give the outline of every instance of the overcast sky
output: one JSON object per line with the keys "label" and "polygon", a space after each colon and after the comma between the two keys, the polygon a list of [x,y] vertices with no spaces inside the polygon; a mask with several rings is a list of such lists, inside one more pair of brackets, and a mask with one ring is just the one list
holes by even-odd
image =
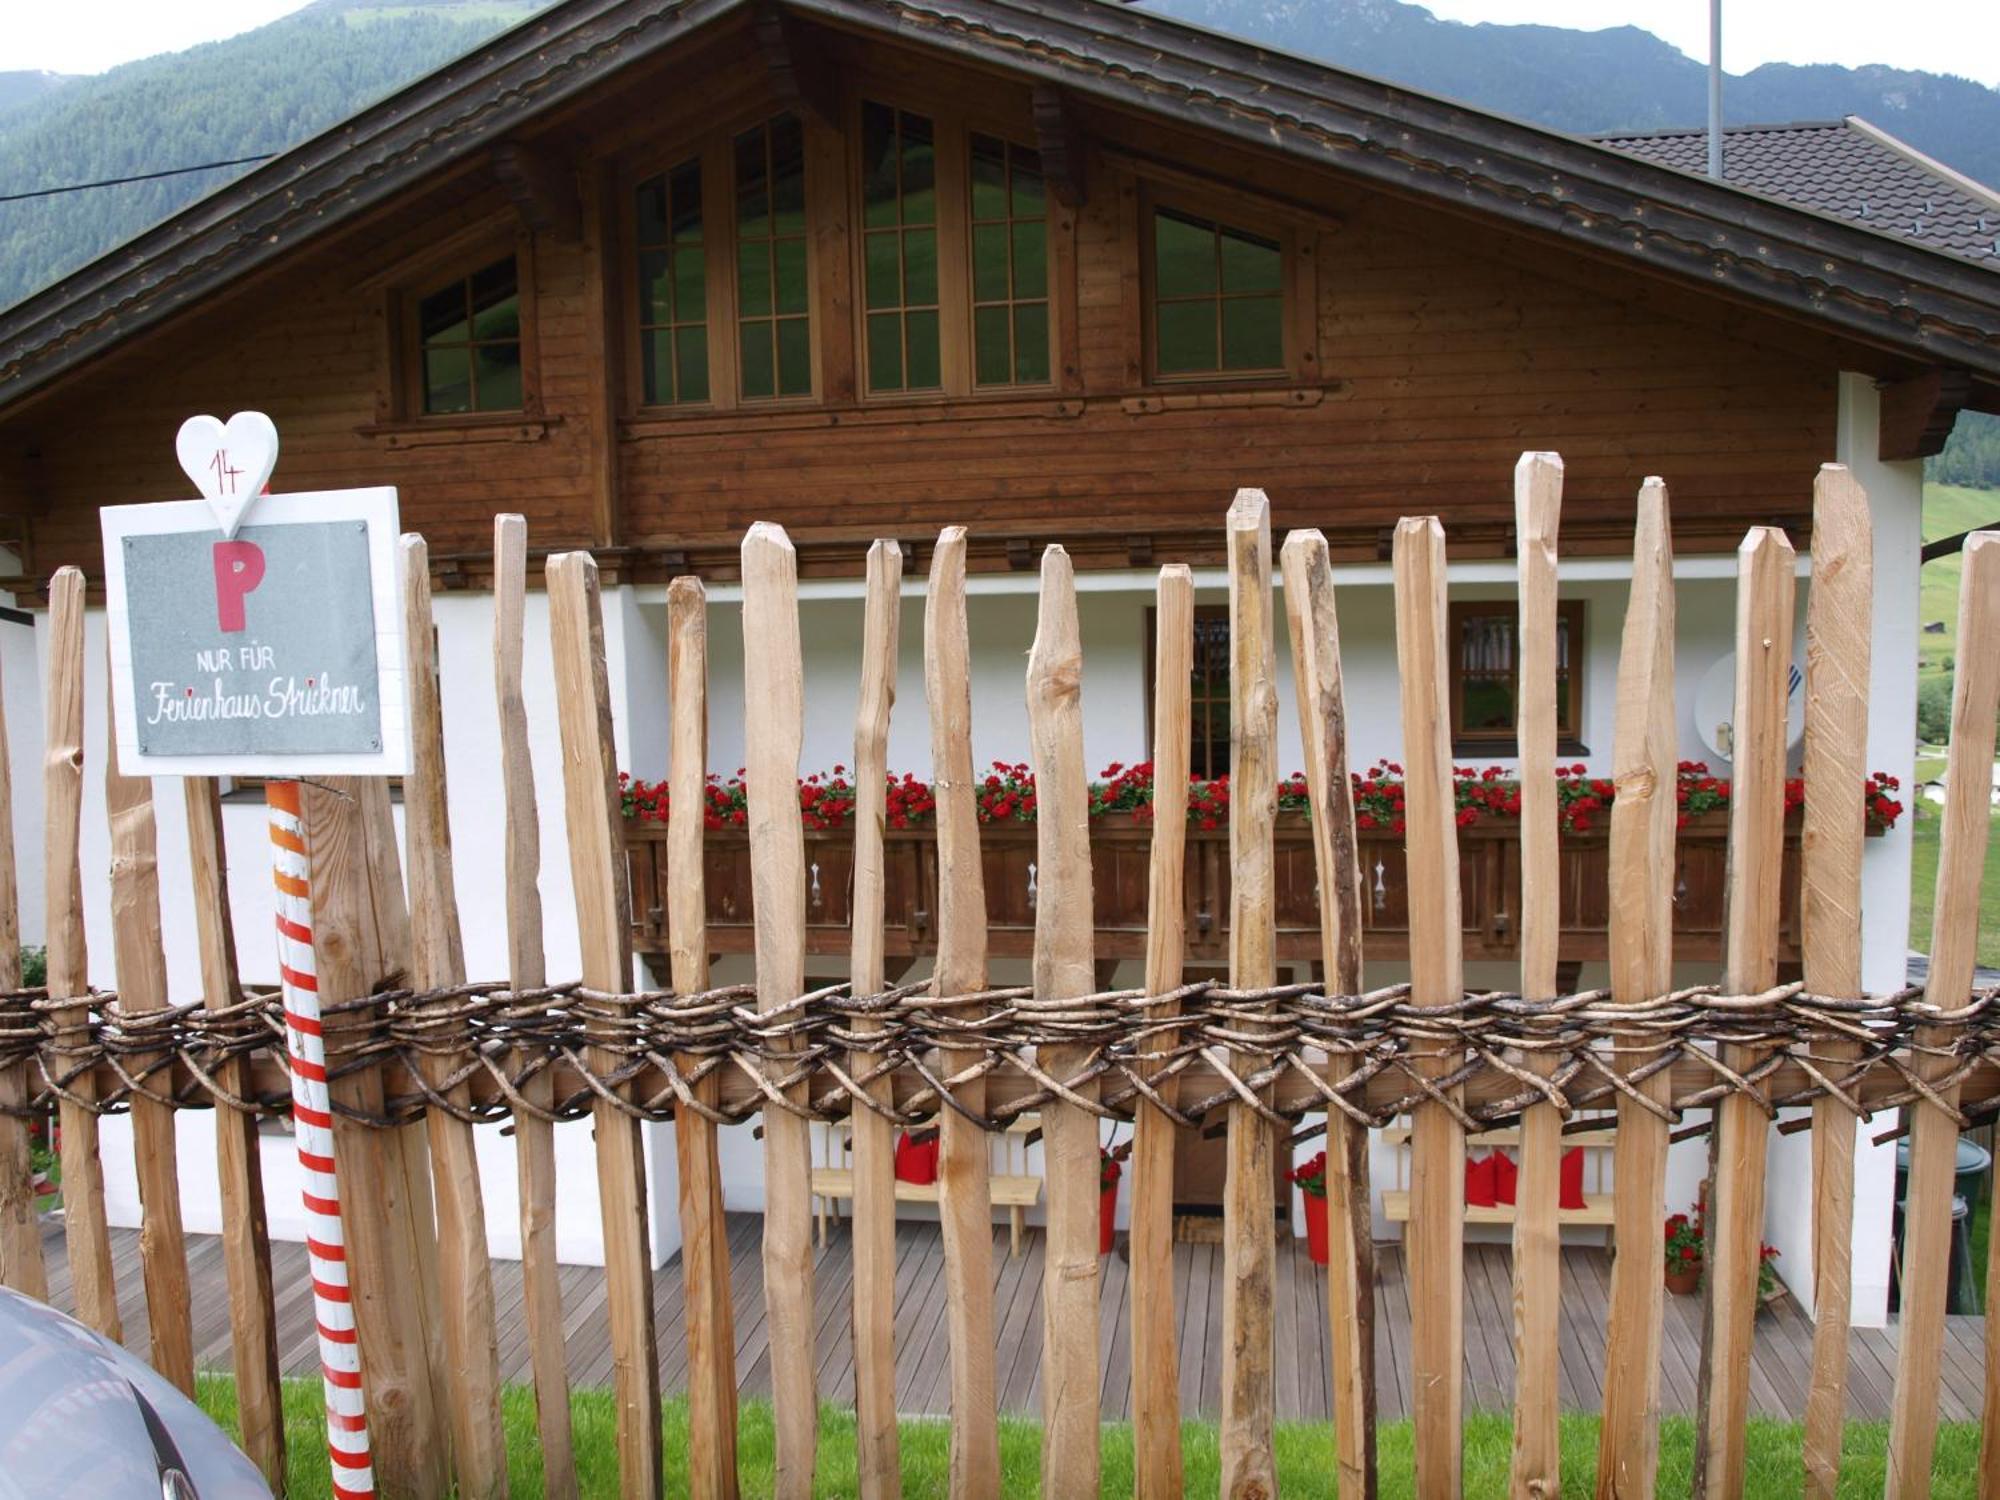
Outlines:
{"label": "overcast sky", "polygon": [[[2000,87],[2000,4],[1990,0],[1899,0],[1891,7],[1830,0],[1726,0],[1724,62],[1730,72],[1742,72],[1768,61],[1857,65],[1871,62],[1964,75]],[[0,69],[43,69],[67,73],[93,73],[129,60],[234,35],[301,8],[303,0],[70,0],[64,3],[12,3],[0,40]],[[1707,57],[1708,0],[1427,0],[1428,8],[1443,18],[1471,22],[1532,22],[1584,28],[1637,24],[1701,60]]]}

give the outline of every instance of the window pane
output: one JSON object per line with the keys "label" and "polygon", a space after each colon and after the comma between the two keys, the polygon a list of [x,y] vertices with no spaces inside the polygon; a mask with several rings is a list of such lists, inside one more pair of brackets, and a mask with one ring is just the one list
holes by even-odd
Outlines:
{"label": "window pane", "polygon": [[869,229],[897,224],[897,168],[893,109],[867,101],[862,109],[862,156],[864,223]]}
{"label": "window pane", "polygon": [[735,141],[737,205],[737,223],[740,235],[764,236],[769,234],[769,203],[766,180],[765,131],[760,127],[740,134]]}
{"label": "window pane", "polygon": [[976,382],[981,385],[1006,384],[1012,379],[1009,333],[1009,309],[1004,306],[977,307],[974,315]]}
{"label": "window pane", "polygon": [[1046,227],[1042,221],[1015,223],[1012,230],[1013,256],[1013,295],[1018,298],[1038,298],[1046,295]]}
{"label": "window pane", "polygon": [[468,335],[466,316],[466,284],[458,280],[447,287],[422,298],[419,304],[419,329],[424,342],[464,342]]}
{"label": "window pane", "polygon": [[1004,300],[1009,296],[1008,229],[1001,225],[976,225],[972,232],[974,297],[980,301]]}
{"label": "window pane", "polygon": [[513,298],[517,290],[515,261],[509,256],[474,273],[471,279],[471,304],[475,313],[497,306]]}
{"label": "window pane", "polygon": [[771,326],[768,320],[742,323],[739,329],[739,350],[742,395],[746,398],[770,397],[776,393]]}
{"label": "window pane", "polygon": [[672,333],[668,330],[655,330],[641,334],[640,345],[642,368],[643,400],[646,405],[668,404],[673,400]]}
{"label": "window pane", "polygon": [[430,413],[456,413],[471,410],[469,350],[463,346],[427,350],[425,354],[425,412]]}
{"label": "window pane", "polygon": [[812,386],[809,324],[807,319],[795,317],[780,320],[777,326],[779,393],[788,396],[810,394]]}
{"label": "window pane", "polygon": [[783,114],[770,123],[771,168],[770,189],[774,232],[781,235],[804,233],[804,153],[801,123],[797,115]]}
{"label": "window pane", "polygon": [[1012,214],[1018,218],[1044,218],[1046,213],[1044,186],[1038,152],[1014,147],[1013,154],[1012,197]]}
{"label": "window pane", "polygon": [[787,239],[775,242],[777,310],[782,313],[804,313],[807,308],[806,246],[803,239]]}
{"label": "window pane", "polygon": [[658,245],[664,242],[667,232],[667,186],[665,177],[656,177],[639,184],[635,193],[635,218],[637,243],[642,246]]}
{"label": "window pane", "polygon": [[907,389],[937,389],[941,384],[939,344],[939,319],[935,310],[925,311],[912,311],[906,314]]}
{"label": "window pane", "polygon": [[672,235],[677,246],[698,243],[701,237],[702,219],[701,175],[699,162],[689,162],[672,173],[670,202]]}
{"label": "window pane", "polygon": [[514,410],[522,406],[522,386],[519,344],[510,342],[476,346],[474,353],[476,407],[482,411]]}
{"label": "window pane", "polygon": [[702,326],[679,329],[674,336],[676,363],[676,388],[674,399],[681,402],[704,402],[709,396],[708,357],[706,331]]}
{"label": "window pane", "polygon": [[699,249],[683,249],[676,252],[674,259],[675,315],[680,322],[704,322],[706,317],[705,252]]}
{"label": "window pane", "polygon": [[1219,366],[1214,301],[1201,301],[1160,304],[1157,310],[1157,363],[1161,373],[1185,373],[1217,370]]}
{"label": "window pane", "polygon": [[1003,143],[990,137],[975,134],[971,138],[972,213],[975,220],[1004,219],[1009,211],[1006,174],[1006,148]]}
{"label": "window pane", "polygon": [[901,137],[903,222],[907,224],[929,224],[935,221],[934,156],[931,121],[923,117],[902,112],[899,116],[899,132]]}
{"label": "window pane", "polygon": [[899,256],[899,234],[892,232],[876,232],[865,235],[865,262],[866,306],[871,309],[900,306],[901,302],[901,278]]}
{"label": "window pane", "polygon": [[1464,680],[1462,698],[1462,728],[1469,732],[1486,732],[1511,730],[1516,726],[1513,689],[1509,680],[1502,678],[1478,678]]}
{"label": "window pane", "polygon": [[642,251],[639,260],[639,293],[641,322],[651,324],[670,322],[673,316],[672,288],[668,253],[663,250]]}
{"label": "window pane", "polygon": [[520,335],[518,297],[510,293],[504,299],[483,308],[475,313],[472,332],[474,340],[518,339]]}
{"label": "window pane", "polygon": [[1014,309],[1015,355],[1015,381],[1022,383],[1044,383],[1049,379],[1048,310],[1045,302],[1019,305]]}
{"label": "window pane", "polygon": [[1225,292],[1276,292],[1280,290],[1281,252],[1276,243],[1224,229],[1220,234],[1222,285]]}
{"label": "window pane", "polygon": [[890,391],[902,388],[901,314],[892,312],[870,314],[867,320],[868,370],[868,387],[870,391]]}
{"label": "window pane", "polygon": [[753,241],[740,244],[738,250],[738,291],[739,315],[749,317],[768,315],[771,310],[771,292],[768,241]]}
{"label": "window pane", "polygon": [[1224,299],[1222,306],[1223,334],[1223,368],[1237,370],[1278,368],[1283,365],[1282,298],[1269,296]]}
{"label": "window pane", "polygon": [[931,229],[910,230],[903,235],[905,297],[908,306],[934,306],[938,301],[936,231]]}
{"label": "window pane", "polygon": [[1215,234],[1209,226],[1160,210],[1155,217],[1156,289],[1162,298],[1211,294],[1216,291]]}

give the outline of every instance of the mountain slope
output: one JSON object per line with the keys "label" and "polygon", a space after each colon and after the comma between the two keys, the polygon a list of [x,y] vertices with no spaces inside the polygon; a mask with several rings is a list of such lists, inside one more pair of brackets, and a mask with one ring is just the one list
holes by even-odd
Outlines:
{"label": "mountain slope", "polygon": [[[1707,68],[1651,34],[1630,26],[1588,32],[1537,25],[1468,24],[1440,20],[1420,6],[1393,0],[1144,0],[1149,10],[1546,126],[1579,133],[1632,132],[1702,124],[1706,114]],[[1770,123],[1858,114],[1976,180],[2000,185],[2000,91],[1959,77],[1881,67],[1770,64],[1726,79],[1723,99],[1728,123]]]}
{"label": "mountain slope", "polygon": [[[324,2],[238,37],[125,65],[98,76],[39,86],[38,95],[0,113],[0,195],[283,151],[454,58],[540,7],[536,0],[471,0],[458,4],[382,5]],[[0,205],[0,308],[12,303],[247,170],[241,166]],[[53,75],[13,74],[4,79],[47,79]]]}

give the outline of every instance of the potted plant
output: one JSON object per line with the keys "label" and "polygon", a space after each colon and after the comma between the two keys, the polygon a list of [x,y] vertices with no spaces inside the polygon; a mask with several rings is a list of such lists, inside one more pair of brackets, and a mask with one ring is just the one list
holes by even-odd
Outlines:
{"label": "potted plant", "polygon": [[1298,1186],[1303,1198],[1309,1254],[1314,1264],[1325,1265],[1329,1258],[1326,1186],[1326,1157],[1323,1151],[1298,1165],[1288,1174],[1289,1180]]}
{"label": "potted plant", "polygon": [[1703,1217],[1698,1203],[1695,1216],[1677,1212],[1665,1219],[1665,1283],[1668,1290],[1676,1295],[1689,1295],[1699,1290],[1704,1260],[1704,1238]]}
{"label": "potted plant", "polygon": [[1769,1244],[1761,1244],[1758,1271],[1758,1294],[1760,1303],[1772,1302],[1784,1294],[1785,1290],[1773,1263],[1780,1255],[1779,1249]]}

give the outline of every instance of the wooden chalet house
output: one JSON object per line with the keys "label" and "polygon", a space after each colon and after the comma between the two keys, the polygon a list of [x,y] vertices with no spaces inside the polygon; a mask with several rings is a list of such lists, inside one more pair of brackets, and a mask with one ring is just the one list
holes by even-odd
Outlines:
{"label": "wooden chalet house", "polygon": [[[1511,471],[1518,453],[1559,451],[1567,463],[1563,521],[1565,756],[1605,776],[1636,489],[1649,473],[1669,481],[1680,579],[1677,641],[1685,754],[1705,751],[1695,698],[1703,674],[1730,649],[1735,547],[1748,524],[1778,523],[1803,552],[1819,463],[1851,465],[1872,497],[1879,582],[1870,764],[1907,782],[1912,768],[1921,471],[1960,408],[2000,410],[2000,199],[1857,123],[1731,134],[1727,183],[1683,171],[1687,137],[1602,143],[1524,125],[1098,0],[569,0],[239,180],[0,316],[0,534],[16,599],[32,611],[52,569],[99,571],[96,507],[186,495],[171,439],[192,412],[262,408],[283,432],[283,490],[394,483],[406,526],[429,538],[469,968],[504,973],[494,739],[466,727],[491,722],[490,523],[520,511],[537,552],[587,547],[604,568],[621,763],[636,776],[666,771],[665,584],[693,572],[711,601],[712,766],[726,774],[743,759],[735,565],[741,531],[756,519],[782,521],[799,547],[807,656],[805,773],[850,760],[863,551],[871,537],[900,538],[909,553],[900,702],[889,763],[929,771],[922,697],[920,581],[939,527],[970,525],[977,756],[1025,761],[1021,657],[1033,630],[1034,559],[1060,541],[1080,567],[1088,749],[1096,765],[1146,755],[1149,609],[1156,565],[1190,561],[1219,606],[1219,517],[1240,485],[1268,491],[1277,527],[1322,528],[1335,546],[1357,768],[1398,754],[1387,530],[1403,514],[1436,512],[1449,533],[1454,608],[1453,700],[1464,763],[1505,765],[1512,751]],[[1908,820],[1872,842],[1868,856],[1867,985],[1899,984],[1907,929]],[[31,630],[1,632],[23,838],[38,839]],[[1199,613],[1198,773],[1227,766],[1226,620],[1219,607]],[[1473,972],[1511,973],[1505,852],[1468,860]],[[1880,1318],[1891,1166],[1864,1151],[1856,1319]],[[167,930],[176,986],[197,985],[177,799],[161,799]],[[1804,1271],[1805,1137],[1774,1146],[1770,1234]],[[560,806],[544,798],[550,972],[575,972]],[[563,1253],[599,1258],[586,1133],[565,1146]],[[544,787],[559,785],[546,619],[530,607],[530,707]],[[1031,874],[995,843],[996,979],[1014,972],[1005,932],[1032,900]],[[243,967],[250,979],[274,978],[265,883],[237,880]],[[1381,842],[1371,976],[1397,974],[1393,840]],[[519,1242],[512,1164],[495,1160],[484,1188],[501,1255]],[[227,838],[241,868],[261,868],[264,814],[254,797],[226,808]],[[761,1155],[742,1135],[724,1148],[731,1207],[762,1203]],[[839,850],[815,850],[816,921],[838,927]],[[1567,957],[1588,967],[1602,956],[1583,877]],[[108,858],[100,782],[88,777],[85,868]],[[94,961],[107,972],[109,912],[102,885],[86,892]],[[1720,887],[1691,836],[1683,883],[1697,906]],[[1715,972],[1691,917],[1683,959],[1692,977]],[[272,1188],[273,1228],[297,1235],[290,1184]],[[659,948],[642,870],[639,949]],[[1672,1196],[1690,1197],[1699,1161],[1677,1159]],[[191,1229],[215,1229],[215,1201],[187,1205]],[[24,869],[30,937],[42,894]]]}

